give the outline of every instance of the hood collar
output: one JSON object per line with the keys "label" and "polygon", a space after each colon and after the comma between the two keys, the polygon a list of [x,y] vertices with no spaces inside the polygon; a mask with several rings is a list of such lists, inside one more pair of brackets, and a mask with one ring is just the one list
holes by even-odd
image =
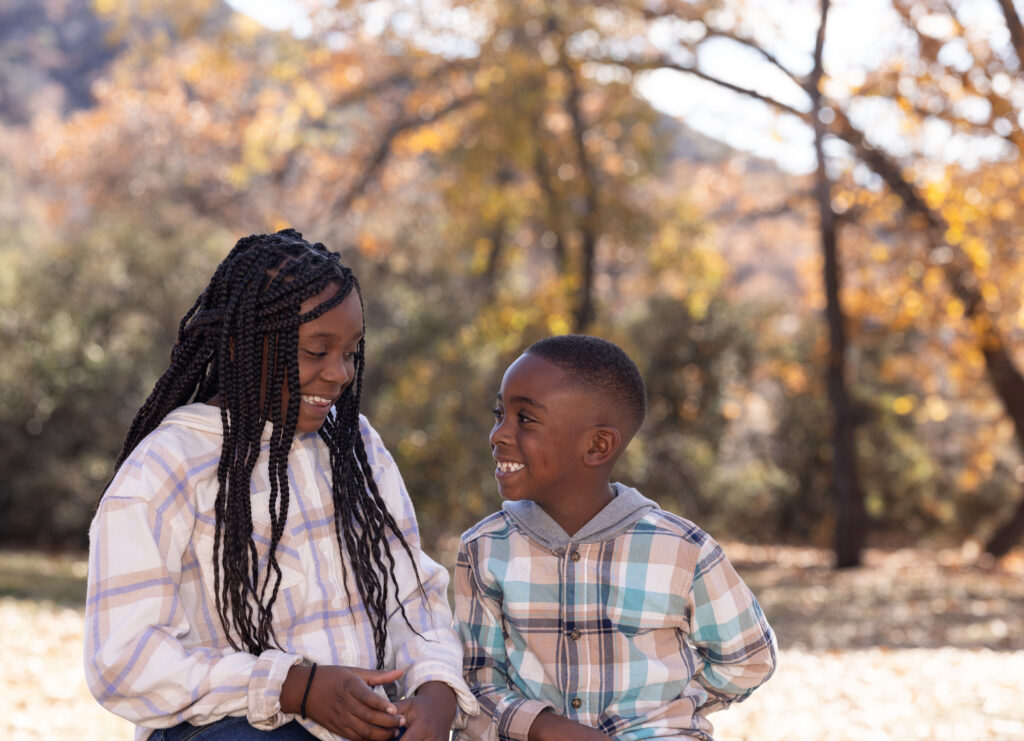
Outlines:
{"label": "hood collar", "polygon": [[503,502],[503,511],[509,515],[529,537],[548,548],[555,549],[564,547],[571,543],[595,543],[614,537],[657,507],[656,503],[640,494],[636,489],[617,483],[612,483],[616,496],[605,507],[577,532],[570,537],[536,502],[528,500]]}

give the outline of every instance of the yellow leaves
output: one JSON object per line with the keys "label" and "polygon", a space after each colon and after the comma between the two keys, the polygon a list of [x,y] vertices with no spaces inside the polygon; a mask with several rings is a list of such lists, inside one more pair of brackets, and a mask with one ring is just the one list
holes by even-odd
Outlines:
{"label": "yellow leaves", "polygon": [[991,257],[985,244],[981,239],[974,237],[968,237],[962,241],[960,246],[962,250],[976,267],[984,271],[991,265]]}
{"label": "yellow leaves", "polygon": [[907,315],[911,318],[915,318],[921,315],[924,305],[921,295],[917,290],[908,290],[903,297],[903,307]]}
{"label": "yellow leaves", "polygon": [[946,316],[951,320],[959,320],[964,316],[965,308],[963,302],[956,298],[951,298],[947,303],[945,309]]}
{"label": "yellow leaves", "polygon": [[571,326],[565,316],[559,315],[551,315],[547,317],[547,327],[549,332],[553,335],[567,334],[571,331]]}
{"label": "yellow leaves", "polygon": [[937,209],[941,206],[947,196],[945,184],[933,180],[926,185],[923,191],[923,195],[926,202],[930,208]]}
{"label": "yellow leaves", "polygon": [[905,395],[895,398],[891,405],[894,412],[899,415],[904,416],[911,413],[915,408],[917,401],[916,397],[912,395]]}
{"label": "yellow leaves", "polygon": [[781,378],[787,393],[791,395],[797,395],[805,393],[809,386],[809,381],[805,367],[801,364],[797,363],[788,363],[781,369]]}
{"label": "yellow leaves", "polygon": [[365,232],[360,235],[358,243],[357,243],[360,253],[371,259],[377,259],[384,251],[384,246],[380,240],[372,233]]}
{"label": "yellow leaves", "polygon": [[721,412],[723,417],[728,420],[734,420],[740,417],[742,411],[742,407],[738,401],[731,399],[723,403]]}
{"label": "yellow leaves", "polygon": [[889,247],[883,243],[875,243],[870,249],[869,256],[875,263],[886,263],[889,259]]}
{"label": "yellow leaves", "polygon": [[992,213],[995,218],[1002,221],[1008,221],[1016,214],[1016,208],[1013,202],[1007,199],[1002,199],[995,204]]}
{"label": "yellow leaves", "polygon": [[943,422],[949,417],[950,411],[948,406],[942,398],[933,394],[926,397],[924,408],[929,419],[935,422]]}
{"label": "yellow leaves", "polygon": [[401,148],[404,153],[412,154],[442,151],[446,146],[447,142],[441,135],[437,126],[426,126],[418,129],[402,137]]}
{"label": "yellow leaves", "polygon": [[922,286],[927,293],[934,293],[940,288],[945,285],[946,280],[944,271],[940,268],[936,266],[932,266],[926,270],[922,278]]}
{"label": "yellow leaves", "polygon": [[313,85],[307,81],[300,81],[294,88],[295,101],[312,120],[318,120],[324,116],[326,112],[326,103],[320,91]]}

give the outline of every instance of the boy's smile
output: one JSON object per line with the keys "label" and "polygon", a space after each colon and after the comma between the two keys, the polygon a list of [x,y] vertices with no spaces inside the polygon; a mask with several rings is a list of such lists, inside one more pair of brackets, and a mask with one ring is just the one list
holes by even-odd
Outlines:
{"label": "boy's smile", "polygon": [[602,411],[591,395],[569,380],[562,369],[542,357],[524,353],[509,367],[503,378],[495,409],[495,423],[490,435],[492,454],[496,462],[495,476],[501,496],[510,500],[528,499],[536,502],[561,525],[567,515],[570,521],[577,519],[576,513],[599,511],[610,498],[607,480],[602,483],[593,468],[585,462],[592,446],[594,429],[607,421],[600,418]]}

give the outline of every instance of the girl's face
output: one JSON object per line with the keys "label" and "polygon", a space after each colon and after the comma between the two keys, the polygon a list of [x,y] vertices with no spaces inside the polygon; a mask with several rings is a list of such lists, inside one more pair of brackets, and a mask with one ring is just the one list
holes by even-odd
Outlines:
{"label": "girl's face", "polygon": [[[324,423],[329,412],[355,377],[355,364],[363,331],[363,316],[359,297],[353,289],[342,302],[315,319],[300,325],[298,332],[298,369],[301,398],[296,433],[317,432]],[[302,303],[300,313],[308,312],[335,294],[339,287],[335,284],[331,284],[318,294]],[[282,399],[283,410],[287,408],[289,396],[285,387]]]}

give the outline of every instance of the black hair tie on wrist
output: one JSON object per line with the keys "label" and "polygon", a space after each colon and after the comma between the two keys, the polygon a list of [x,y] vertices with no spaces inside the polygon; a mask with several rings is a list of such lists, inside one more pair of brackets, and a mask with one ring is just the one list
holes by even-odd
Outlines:
{"label": "black hair tie on wrist", "polygon": [[318,665],[314,662],[311,667],[303,697],[301,702],[300,711],[302,718],[306,719],[306,704],[313,681],[314,676]]}

